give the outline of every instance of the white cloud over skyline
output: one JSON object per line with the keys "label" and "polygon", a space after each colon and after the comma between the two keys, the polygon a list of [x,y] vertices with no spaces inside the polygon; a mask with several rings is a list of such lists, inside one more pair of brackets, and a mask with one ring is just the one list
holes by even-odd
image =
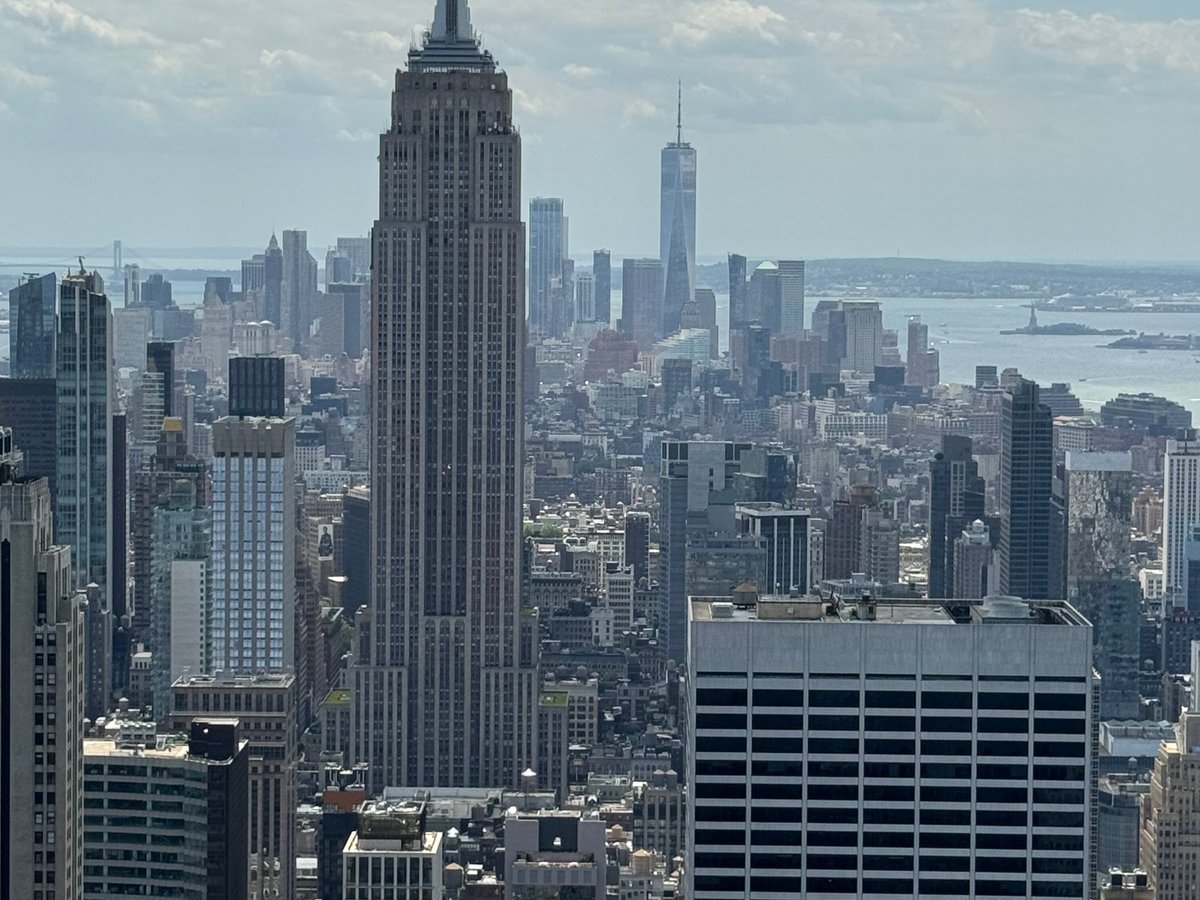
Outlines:
{"label": "white cloud over skyline", "polygon": [[[683,80],[685,137],[698,147],[700,163],[699,251],[714,258],[729,250],[808,257],[890,255],[1040,259],[1197,259],[1200,199],[1192,158],[1200,136],[1200,17],[1183,18],[1188,5],[1169,1],[923,0],[472,0],[472,21],[509,75],[525,143],[525,193],[565,197],[576,256],[607,245],[619,255],[648,255],[657,249],[658,150],[673,135],[675,82]],[[0,0],[0,162],[12,213],[0,220],[0,245],[95,245],[119,236],[134,245],[258,245],[277,227],[307,227],[318,247],[340,234],[365,234],[375,214],[375,141],[388,116],[388,93],[412,37],[432,15],[433,0],[303,0],[271,7],[217,0],[129,4],[120,0]]]}

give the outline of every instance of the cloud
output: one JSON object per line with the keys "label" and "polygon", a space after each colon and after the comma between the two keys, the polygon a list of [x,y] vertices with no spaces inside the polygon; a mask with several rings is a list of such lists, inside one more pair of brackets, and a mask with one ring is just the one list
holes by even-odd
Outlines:
{"label": "cloud", "polygon": [[572,78],[584,80],[592,78],[600,74],[600,69],[574,63],[568,63],[562,67],[562,72]]}
{"label": "cloud", "polygon": [[686,4],[679,18],[671,24],[666,40],[668,46],[679,44],[694,50],[715,41],[725,40],[738,33],[749,35],[769,45],[778,46],[782,43],[778,30],[788,22],[784,17],[766,4],[756,4],[743,0],[694,0]]}
{"label": "cloud", "polygon": [[11,63],[0,61],[0,86],[14,90],[44,90],[51,85],[50,79],[33,73]]}
{"label": "cloud", "polygon": [[96,17],[82,11],[69,3],[58,0],[5,0],[4,8],[21,18],[37,24],[44,28],[67,34],[81,33],[102,43],[117,46],[154,45],[160,43],[158,39],[141,28],[120,26],[104,18]]}
{"label": "cloud", "polygon": [[659,110],[654,104],[643,98],[638,98],[629,102],[624,108],[622,119],[625,124],[631,124],[638,121],[653,118],[659,115]]}
{"label": "cloud", "polygon": [[1200,74],[1200,20],[1146,21],[1125,21],[1108,14],[1082,15],[1066,10],[1051,13],[1025,9],[1017,12],[1013,20],[1015,37],[1026,52],[1068,67],[1097,68],[1120,68],[1129,73],[1143,73],[1154,70],[1190,76]]}
{"label": "cloud", "polygon": [[[921,162],[951,143],[966,157],[1019,143],[1063,152],[1115,120],[1143,122],[1115,138],[1180,127],[1200,101],[1200,18],[1169,20],[1153,10],[1159,4],[1089,0],[716,0],[472,0],[473,23],[508,76],[529,162],[525,183],[538,191],[586,181],[575,168],[588,160],[588,178],[610,162],[624,168],[606,178],[635,177],[630,159],[651,155],[674,131],[675,83],[684,82],[684,129],[703,154],[705,185],[719,185],[718,153],[763,148],[767,162],[801,154],[813,147],[880,147],[880,154],[916,134],[927,142]],[[117,166],[152,156],[165,162],[203,158],[235,181],[250,158],[267,160],[294,184],[306,172],[336,169],[361,182],[347,189],[343,178],[327,207],[370,209],[375,174],[358,168],[387,122],[394,72],[405,65],[411,42],[428,26],[435,0],[341,0],[297,0],[271,9],[239,0],[132,2],[128,0],[0,0],[0,102],[22,127],[22,147],[46,147],[46,164],[73,165],[60,141],[66,111]],[[309,203],[324,187],[296,197],[259,180],[236,188],[263,209]],[[739,196],[753,194],[754,171]],[[1094,14],[1099,5],[1125,12]],[[1173,146],[1195,146],[1185,136]],[[751,221],[749,211],[730,220]]]}

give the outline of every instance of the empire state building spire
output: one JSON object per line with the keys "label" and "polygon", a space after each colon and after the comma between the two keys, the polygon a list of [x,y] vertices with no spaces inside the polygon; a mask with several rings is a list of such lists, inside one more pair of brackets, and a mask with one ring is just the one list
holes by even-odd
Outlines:
{"label": "empire state building spire", "polygon": [[409,71],[432,70],[430,69],[487,72],[494,71],[495,63],[490,53],[483,50],[472,29],[468,0],[437,0],[432,27],[425,34],[421,47],[412,47],[409,54]]}
{"label": "empire state building spire", "polygon": [[438,0],[436,8],[433,26],[430,36],[431,41],[453,43],[464,41],[475,42],[471,28],[469,6],[467,0]]}

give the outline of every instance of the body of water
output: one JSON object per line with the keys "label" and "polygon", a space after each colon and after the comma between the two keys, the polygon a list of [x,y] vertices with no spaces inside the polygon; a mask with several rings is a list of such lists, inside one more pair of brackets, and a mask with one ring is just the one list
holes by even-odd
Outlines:
{"label": "body of water", "polygon": [[[1030,313],[1022,300],[962,300],[893,298],[882,300],[885,327],[898,330],[903,354],[908,317],[918,314],[929,327],[931,343],[939,350],[942,382],[973,383],[976,364],[1018,368],[1022,374],[1042,384],[1067,382],[1085,406],[1096,409],[1121,392],[1158,394],[1181,403],[1200,419],[1200,354],[1178,351],[1111,350],[1101,347],[1116,338],[1093,336],[1056,336],[1000,335],[1001,331],[1025,326]],[[1124,329],[1150,333],[1185,334],[1200,333],[1200,314],[1092,313],[1038,313],[1039,323],[1077,322],[1099,329]]]}
{"label": "body of water", "polygon": [[[907,321],[912,316],[920,316],[929,327],[931,342],[940,351],[942,381],[973,384],[975,365],[1016,367],[1026,376],[1043,384],[1068,382],[1085,406],[1096,409],[1120,392],[1150,392],[1180,402],[1200,418],[1200,354],[1177,351],[1110,350],[1099,347],[1115,338],[1092,336],[1057,336],[1003,335],[999,332],[1026,325],[1029,313],[1024,300],[905,298],[880,298],[886,327],[898,331],[902,355],[905,350]],[[1177,334],[1200,333],[1200,315],[1183,313],[1163,314],[1130,313],[1038,312],[1039,323],[1077,322],[1101,329],[1127,329],[1139,332]],[[199,306],[203,299],[204,281],[173,281],[173,297],[181,307]],[[728,295],[718,295],[718,322],[721,328],[720,343],[723,350],[728,350]],[[197,263],[207,263],[218,269],[237,269],[238,260],[171,260],[169,264],[201,268]],[[615,287],[612,300],[614,322],[621,314],[621,291]],[[120,304],[121,287],[108,284],[110,296]],[[8,341],[0,338],[0,356],[7,357]],[[820,298],[808,298],[809,315]]]}

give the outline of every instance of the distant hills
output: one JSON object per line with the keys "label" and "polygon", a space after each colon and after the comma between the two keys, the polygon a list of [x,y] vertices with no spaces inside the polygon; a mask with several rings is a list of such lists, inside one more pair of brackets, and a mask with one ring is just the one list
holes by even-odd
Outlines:
{"label": "distant hills", "polygon": [[[1145,264],[1086,265],[1009,262],[968,262],[899,258],[810,260],[806,269],[806,286],[809,296],[839,296],[858,292],[880,297],[1013,298],[1048,298],[1066,294],[1087,295],[1118,293],[1147,297],[1200,294],[1200,264]],[[718,264],[697,267],[697,284],[722,293],[728,293],[727,266]],[[758,261],[751,260],[747,267],[751,272]]]}

